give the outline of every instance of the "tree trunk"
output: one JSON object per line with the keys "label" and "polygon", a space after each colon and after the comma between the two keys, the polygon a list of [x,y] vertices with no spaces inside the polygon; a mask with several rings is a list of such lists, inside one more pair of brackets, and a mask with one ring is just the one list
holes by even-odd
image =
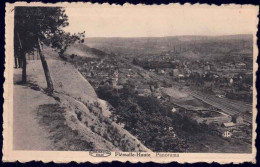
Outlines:
{"label": "tree trunk", "polygon": [[19,53],[16,55],[18,60],[19,68],[23,67],[22,63],[23,65],[23,55],[24,57],[23,52],[24,54],[22,45],[19,34],[17,31],[17,36],[19,43],[19,51],[18,49],[16,53]]}
{"label": "tree trunk", "polygon": [[38,50],[42,64],[44,72],[46,78],[47,86],[47,92],[51,94],[53,93],[54,87],[53,89],[53,84],[50,74],[46,59],[45,58],[45,57],[42,52],[42,47],[40,43],[40,41],[38,38]]}
{"label": "tree trunk", "polygon": [[18,58],[16,52],[14,55],[15,57],[14,58],[15,64],[15,68],[18,68]]}
{"label": "tree trunk", "polygon": [[26,61],[26,57],[24,52],[22,51],[21,51],[22,65],[23,63],[22,68],[22,82],[25,83],[27,82],[26,69],[26,65],[27,65]]}
{"label": "tree trunk", "polygon": [[38,60],[39,59],[38,52],[36,49],[36,60]]}
{"label": "tree trunk", "polygon": [[21,56],[21,54],[19,58],[18,56],[18,62],[19,68],[22,68],[23,66],[23,61],[22,63],[23,60]]}
{"label": "tree trunk", "polygon": [[26,83],[27,82],[26,69],[26,58],[25,54],[20,38],[19,33],[18,32],[17,35],[19,41],[20,49],[18,58],[19,62],[19,63],[20,68],[22,63],[22,83]]}

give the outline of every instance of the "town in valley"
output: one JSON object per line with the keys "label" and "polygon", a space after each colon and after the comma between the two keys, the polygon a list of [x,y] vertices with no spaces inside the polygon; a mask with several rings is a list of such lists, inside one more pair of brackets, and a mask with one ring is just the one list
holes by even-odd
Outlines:
{"label": "town in valley", "polygon": [[[143,38],[87,38],[84,44],[74,44],[71,48],[65,59],[75,65],[80,72],[91,84],[100,98],[109,102],[110,108],[109,116],[122,127],[138,138],[142,143],[152,150],[156,151],[201,152],[222,152],[251,151],[252,127],[253,62],[253,42],[252,35],[231,35],[229,36],[187,36]],[[85,57],[81,55],[84,51],[96,55],[92,57]],[[82,52],[72,52],[78,49]]]}

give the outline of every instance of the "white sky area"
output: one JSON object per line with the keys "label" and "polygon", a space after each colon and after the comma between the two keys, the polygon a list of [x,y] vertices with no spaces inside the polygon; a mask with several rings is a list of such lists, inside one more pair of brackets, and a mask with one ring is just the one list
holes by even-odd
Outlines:
{"label": "white sky area", "polygon": [[165,36],[188,35],[221,35],[244,34],[251,34],[256,31],[258,7],[250,6],[241,6],[237,5],[231,6],[222,6],[220,7],[216,6],[200,5],[192,6],[188,5],[152,6],[137,5],[139,6],[127,5],[122,6],[114,5],[113,6],[107,5],[97,5],[89,4],[85,6],[74,6],[66,7],[65,9],[68,16],[70,25],[65,30],[73,33],[78,32],[86,31],[86,37],[158,37]]}

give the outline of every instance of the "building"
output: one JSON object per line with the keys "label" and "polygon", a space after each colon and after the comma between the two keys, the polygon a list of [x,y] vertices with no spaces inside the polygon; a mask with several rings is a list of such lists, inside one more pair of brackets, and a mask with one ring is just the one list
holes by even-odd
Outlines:
{"label": "building", "polygon": [[232,116],[232,122],[238,124],[242,124],[243,123],[243,119],[241,115],[237,114],[236,114]]}
{"label": "building", "polygon": [[224,131],[222,134],[222,137],[226,138],[230,138],[232,135],[232,133],[231,132],[227,130],[228,131]]}
{"label": "building", "polygon": [[242,69],[246,67],[246,64],[241,62],[241,63],[236,64],[236,68],[237,68],[241,69],[242,67]]}
{"label": "building", "polygon": [[233,78],[230,78],[229,82],[231,86],[232,84],[233,86],[233,81],[234,83]]}
{"label": "building", "polygon": [[165,71],[162,69],[158,69],[157,72],[158,70],[158,74],[165,74]]}
{"label": "building", "polygon": [[235,126],[237,125],[232,122],[226,122],[228,123],[223,123],[222,126],[223,128],[224,126],[226,130],[233,130],[231,129],[235,128]]}
{"label": "building", "polygon": [[116,87],[118,84],[118,77],[119,73],[118,70],[115,70],[115,71],[112,78],[112,83],[113,87]]}
{"label": "building", "polygon": [[151,95],[152,91],[151,93],[151,89],[149,85],[139,85],[136,90],[139,96],[147,96]]}
{"label": "building", "polygon": [[178,76],[180,79],[184,78],[184,75],[183,74],[179,74]]}
{"label": "building", "polygon": [[177,111],[176,108],[173,107],[171,111],[173,112],[173,113]]}
{"label": "building", "polygon": [[173,75],[174,77],[178,77],[179,73],[179,70],[177,69],[173,69]]}
{"label": "building", "polygon": [[206,71],[210,71],[211,70],[210,65],[206,64],[208,65],[204,66],[204,70]]}

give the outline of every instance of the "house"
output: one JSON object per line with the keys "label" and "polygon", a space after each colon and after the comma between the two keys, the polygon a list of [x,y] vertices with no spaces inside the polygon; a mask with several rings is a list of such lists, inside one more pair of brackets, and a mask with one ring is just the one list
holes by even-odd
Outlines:
{"label": "house", "polygon": [[242,69],[240,68],[245,68],[246,66],[246,64],[241,62],[242,63],[238,63],[236,66],[236,67]]}
{"label": "house", "polygon": [[223,122],[222,127],[224,127],[229,130],[231,130],[237,125],[232,122],[226,122],[228,123],[224,123]]}
{"label": "house", "polygon": [[176,77],[179,75],[179,70],[177,69],[173,69],[173,76]]}
{"label": "house", "polygon": [[157,72],[160,74],[164,74],[166,72],[162,69]]}
{"label": "house", "polygon": [[232,135],[233,134],[229,131],[227,130],[222,133],[222,137],[226,138],[230,138]]}
{"label": "house", "polygon": [[206,71],[210,71],[211,67],[210,69],[210,65],[206,65],[205,67],[204,65],[204,70]]}
{"label": "house", "polygon": [[238,124],[242,124],[243,123],[243,119],[241,115],[237,114],[236,114],[232,116],[232,122]]}
{"label": "house", "polygon": [[220,77],[218,75],[214,74],[213,76],[215,79]]}
{"label": "house", "polygon": [[171,111],[173,112],[173,113],[177,111],[176,108],[173,107]]}
{"label": "house", "polygon": [[151,89],[149,85],[139,85],[137,89],[136,89],[139,96],[147,96],[151,95],[152,91],[151,93]]}
{"label": "house", "polygon": [[137,85],[137,89],[149,89],[150,91],[150,85],[142,83],[141,83]]}
{"label": "house", "polygon": [[138,89],[137,92],[139,96],[147,96],[151,95],[151,91],[148,89]]}
{"label": "house", "polygon": [[185,70],[185,74],[188,75],[190,75],[192,73],[190,69],[186,68],[183,70]]}
{"label": "house", "polygon": [[248,110],[244,113],[252,115],[250,114],[252,114],[252,110],[248,111]]}
{"label": "house", "polygon": [[230,85],[232,85],[234,81],[233,78],[229,78],[231,79],[229,81]]}
{"label": "house", "polygon": [[182,74],[180,74],[178,75],[179,79],[185,78],[184,77],[184,75]]}

